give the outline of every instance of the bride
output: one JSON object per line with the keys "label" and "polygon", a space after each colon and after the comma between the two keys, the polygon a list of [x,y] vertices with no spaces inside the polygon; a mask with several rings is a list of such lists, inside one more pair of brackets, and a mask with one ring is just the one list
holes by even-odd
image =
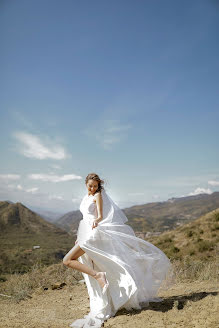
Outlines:
{"label": "bride", "polygon": [[115,315],[119,309],[124,308],[128,310],[135,309],[140,309],[149,305],[149,301],[162,301],[162,298],[156,297],[161,288],[168,289],[175,281],[175,276],[171,262],[165,254],[158,248],[152,244],[140,238],[136,237],[134,231],[129,225],[125,224],[128,220],[124,213],[110,197],[103,187],[103,182],[96,173],[91,173],[86,176],[85,183],[88,191],[81,202],[80,207],[83,217],[79,224],[75,246],[67,253],[63,259],[64,265],[82,272],[88,291],[90,302],[90,312],[81,319],[75,320],[69,327],[101,327],[104,321]]}

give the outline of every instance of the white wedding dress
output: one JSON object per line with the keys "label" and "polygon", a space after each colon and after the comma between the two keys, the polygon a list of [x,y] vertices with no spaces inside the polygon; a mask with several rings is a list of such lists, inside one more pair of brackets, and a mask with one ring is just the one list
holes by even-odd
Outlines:
{"label": "white wedding dress", "polygon": [[97,271],[101,271],[106,272],[106,277],[109,282],[109,286],[105,294],[102,293],[102,289],[97,281],[92,277],[82,272],[87,287],[90,301],[90,312],[81,319],[77,319],[69,327],[82,328],[92,327],[99,328],[104,321],[115,315],[119,309],[124,308],[128,310],[132,309],[140,309],[149,305],[149,301],[162,301],[162,298],[157,297],[158,290],[170,288],[175,282],[175,276],[171,262],[165,254],[158,248],[152,244],[140,238],[136,237],[134,231],[129,225],[125,224],[128,220],[124,213],[114,202],[110,197],[107,192],[103,189],[101,193],[103,201],[103,219],[99,222],[98,226],[92,229],[92,222],[98,216],[96,204],[93,195],[85,195],[80,205],[80,209],[84,218],[80,221],[77,233],[78,244],[85,252],[82,256],[78,258],[79,262],[87,265]]}

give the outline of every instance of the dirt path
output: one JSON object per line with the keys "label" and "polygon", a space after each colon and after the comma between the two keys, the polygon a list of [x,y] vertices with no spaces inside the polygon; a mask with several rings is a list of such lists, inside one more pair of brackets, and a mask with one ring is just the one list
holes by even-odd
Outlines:
{"label": "dirt path", "polygon": [[[215,283],[205,282],[192,282],[177,285],[167,291],[160,293],[158,296],[165,299],[161,302],[150,303],[149,307],[141,310],[137,310],[130,312],[123,310],[118,311],[115,317],[110,319],[104,323],[104,327],[114,327],[141,328],[145,327],[156,328],[164,328],[162,327],[175,328],[183,327],[190,328],[218,328],[219,316],[218,305],[219,307],[219,287]],[[0,297],[0,315],[1,317],[0,328],[67,328],[75,320],[82,317],[89,312],[89,300],[85,284],[79,284],[70,287],[66,285],[63,289],[57,290],[36,291],[30,299],[16,303],[12,303],[8,298]]]}

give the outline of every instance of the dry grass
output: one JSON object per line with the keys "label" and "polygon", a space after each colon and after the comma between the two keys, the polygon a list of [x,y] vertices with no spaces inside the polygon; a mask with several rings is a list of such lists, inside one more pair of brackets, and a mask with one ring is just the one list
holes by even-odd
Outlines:
{"label": "dry grass", "polygon": [[209,261],[213,261],[219,251],[219,238],[217,232],[219,228],[219,209],[218,209],[204,215],[197,219],[173,230],[162,233],[160,236],[152,236],[146,239],[159,248],[170,258],[176,260],[182,261],[186,258],[191,258],[191,262],[195,262],[197,259],[205,263],[205,262]]}
{"label": "dry grass", "polygon": [[180,261],[176,260],[173,262],[173,266],[176,278],[176,283],[192,282],[197,281],[213,281],[217,282],[219,279],[218,280],[219,274],[219,260],[218,256],[214,256],[216,257],[211,261],[204,261],[197,259],[191,260],[191,256],[185,256],[183,260]]}
{"label": "dry grass", "polygon": [[83,277],[80,272],[68,268],[61,263],[59,264],[54,264],[48,267],[37,264],[32,267],[30,271],[24,274],[15,273],[9,276],[6,282],[0,284],[0,293],[12,296],[12,300],[18,302],[23,299],[31,297],[31,295],[36,289],[41,290],[50,289],[56,283],[64,283],[67,285],[73,285],[77,283]]}
{"label": "dry grass", "polygon": [[[83,279],[82,273],[67,267],[61,263],[59,264],[55,264],[48,267],[43,267],[38,264],[32,267],[31,271],[22,275],[17,273],[9,276],[6,282],[1,283],[0,288],[0,293],[11,296],[12,301],[18,302],[31,296],[31,295],[36,289],[40,290],[51,289],[55,283],[65,283],[68,287],[78,283],[79,279]],[[217,256],[215,256],[214,260],[205,262],[200,260],[193,260],[188,255],[182,260],[172,260],[173,267],[173,271],[175,275],[175,284],[186,282],[201,281],[218,281],[219,262]]]}

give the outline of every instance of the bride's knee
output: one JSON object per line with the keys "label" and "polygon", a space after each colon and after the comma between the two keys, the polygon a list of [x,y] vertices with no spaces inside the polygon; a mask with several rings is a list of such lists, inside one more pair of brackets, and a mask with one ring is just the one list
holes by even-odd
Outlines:
{"label": "bride's knee", "polygon": [[69,260],[69,259],[64,257],[63,259],[63,263],[65,266],[69,266],[71,260]]}
{"label": "bride's knee", "polygon": [[64,257],[63,260],[63,264],[67,266],[68,264],[68,259],[67,261]]}
{"label": "bride's knee", "polygon": [[70,259],[69,257],[64,257],[63,260],[62,259],[64,265],[69,266],[71,263],[71,268],[73,266],[75,261],[79,261],[77,259],[73,258]]}

